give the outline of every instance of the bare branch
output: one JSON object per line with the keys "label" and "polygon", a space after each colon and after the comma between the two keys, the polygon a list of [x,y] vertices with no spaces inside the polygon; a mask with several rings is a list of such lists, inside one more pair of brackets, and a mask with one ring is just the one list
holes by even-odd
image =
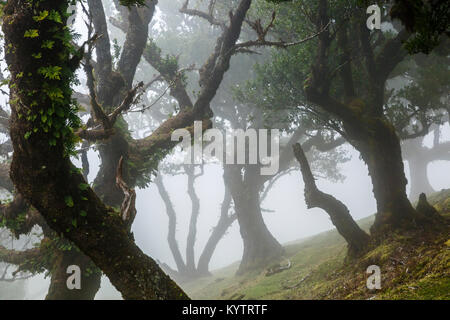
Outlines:
{"label": "bare branch", "polygon": [[275,19],[276,15],[274,11],[272,19],[268,25],[264,28],[262,27],[260,18],[253,22],[247,20],[247,23],[257,32],[258,39],[239,43],[235,45],[234,50],[237,53],[250,53],[247,48],[251,47],[255,47],[268,46],[281,48],[285,49],[289,47],[298,45],[304,43],[313,39],[320,35],[323,32],[329,28],[331,21],[320,30],[317,32],[301,40],[293,42],[278,41],[274,41],[266,40],[267,33],[273,26]]}
{"label": "bare branch", "polygon": [[186,0],[182,7],[179,11],[188,15],[192,16],[196,16],[202,18],[206,20],[212,25],[221,27],[223,30],[226,29],[226,23],[223,21],[216,19],[213,15],[215,0],[210,0],[210,3],[208,7],[208,13],[198,10],[194,9],[190,9],[188,8],[189,4],[189,0]]}
{"label": "bare branch", "polygon": [[109,122],[112,127],[115,123],[119,115],[129,110],[139,97],[138,91],[144,87],[144,83],[140,82],[139,84],[135,86],[132,90],[129,91],[120,106],[115,109],[112,114],[109,115]]}
{"label": "bare branch", "polygon": [[80,129],[74,134],[77,136],[82,139],[89,141],[92,141],[105,140],[112,136],[115,132],[115,130],[113,129],[95,129],[91,130],[85,129]]}
{"label": "bare branch", "polygon": [[8,249],[0,245],[0,261],[2,262],[19,266],[19,269],[15,271],[15,273],[29,269],[33,269],[30,262],[39,258],[41,254],[40,250],[37,248],[29,249],[24,251],[14,250]]}

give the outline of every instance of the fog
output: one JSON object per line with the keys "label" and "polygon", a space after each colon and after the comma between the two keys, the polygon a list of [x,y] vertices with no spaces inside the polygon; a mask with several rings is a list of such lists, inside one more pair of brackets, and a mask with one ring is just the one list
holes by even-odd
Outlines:
{"label": "fog", "polygon": [[[304,201],[303,192],[304,185],[298,170],[279,179],[264,202],[263,207],[274,211],[263,215],[269,229],[282,244],[308,237],[334,228],[327,214],[321,209],[307,209]],[[176,268],[166,239],[168,221],[164,204],[154,185],[146,189],[137,191],[137,206],[138,214],[132,229],[139,247],[147,254]],[[376,206],[366,166],[359,158],[358,154],[350,147],[344,146],[351,156],[351,161],[340,165],[340,171],[347,178],[341,183],[331,183],[323,179],[318,178],[318,185],[325,192],[332,194],[346,204],[355,219],[360,219],[376,213]],[[201,202],[196,245],[196,252],[200,252],[209,237],[211,229],[217,222],[224,191],[222,179],[223,171],[219,165],[208,165],[203,176],[198,180],[195,186]],[[164,181],[177,211],[177,238],[180,248],[185,248],[190,216],[190,204],[186,188],[186,176],[164,176]],[[222,268],[240,260],[243,248],[238,224],[235,222],[218,245],[210,265],[212,270]],[[440,190],[448,187],[448,175],[442,174],[450,169],[449,163],[445,161],[437,161],[429,165],[428,173],[429,179],[435,190]],[[44,299],[47,292],[49,279],[44,279],[41,274],[26,281],[26,299]],[[115,290],[106,277],[102,277],[102,287],[95,299],[120,299],[120,293]],[[89,156],[90,164],[98,163],[98,157],[92,151]],[[447,124],[442,133],[446,136],[450,136],[450,129]],[[89,176],[91,179],[96,176],[96,170],[92,170]],[[431,136],[427,136],[426,145],[431,145]],[[409,167],[405,163],[405,171],[409,175]]]}
{"label": "fog", "polygon": [[[284,245],[334,228],[327,213],[318,208],[307,209],[304,197],[304,184],[299,167],[292,164],[294,169],[277,180],[261,204],[265,224],[277,241]],[[347,156],[348,161],[336,161],[333,170],[342,175],[341,181],[331,181],[327,172],[314,171],[319,189],[334,196],[347,206],[353,218],[357,220],[373,215],[377,210],[372,184],[366,164],[360,157],[360,153],[346,142],[337,148]],[[143,252],[158,262],[176,270],[177,266],[168,242],[169,219],[166,205],[153,181],[144,188],[136,188],[136,203],[137,215],[131,229],[136,242]],[[203,30],[198,39],[181,28],[175,28],[170,24],[189,23],[176,15],[173,21],[165,20],[164,11],[174,11],[183,1],[175,1],[177,5],[161,3],[150,26],[158,45],[165,51],[178,56],[183,66],[201,62],[209,55],[205,48],[210,49],[220,31],[202,21],[191,30]],[[219,219],[225,192],[224,173],[223,165],[209,162],[204,165],[204,173],[195,180],[194,188],[200,203],[195,246],[196,263]],[[231,67],[212,104],[219,111],[217,117],[224,122],[229,121],[220,112],[224,106],[244,110],[254,110],[235,99],[233,92],[234,85],[242,85],[254,77],[254,65],[269,62],[273,51],[263,47],[257,56],[248,55],[232,59]],[[186,262],[186,249],[191,213],[192,202],[188,193],[188,178],[186,174],[172,175],[162,168],[171,161],[166,159],[160,166],[160,174],[176,213],[176,238],[182,257]],[[244,248],[238,220],[234,222],[216,247],[209,265],[211,272],[241,260]],[[150,112],[125,116],[134,137],[143,137],[157,127],[162,122],[158,117],[166,117],[174,111],[174,100],[165,95]],[[432,187],[437,191],[449,187],[450,161],[434,161],[428,165],[428,178]],[[41,273],[24,280],[23,299],[45,299],[51,279]],[[101,164],[98,151],[92,145],[87,153],[90,169],[87,182],[92,185],[98,174]],[[95,299],[121,299],[121,295],[103,275],[101,288]],[[157,71],[142,62],[139,66],[135,80],[145,79],[148,83]],[[187,43],[186,48],[174,45],[170,40],[177,37],[176,31],[184,38],[193,37],[192,43]],[[75,28],[82,35],[80,41],[86,40],[87,32],[81,15],[77,17]],[[189,93],[198,89],[198,72],[188,75]],[[450,141],[450,127],[448,122],[440,127],[441,142]],[[122,45],[125,35],[110,25],[110,37]],[[143,103],[153,102],[164,89],[163,85],[145,96]],[[77,92],[87,93],[86,78],[82,71],[77,71],[82,84],[74,88]],[[118,13],[112,9],[111,1],[103,0],[107,16]],[[434,135],[432,131],[424,138],[424,146],[432,147]],[[78,168],[83,167],[80,159],[73,158],[73,162]],[[401,79],[394,87],[401,88],[408,81]],[[410,177],[408,162],[404,161],[406,177]],[[196,43],[201,43],[203,48],[196,48]],[[27,237],[22,237],[15,246],[23,241]],[[256,117],[260,115],[260,111],[254,111]],[[165,39],[164,32],[169,34]],[[411,189],[408,183],[407,192]],[[84,121],[88,118],[85,114]]]}

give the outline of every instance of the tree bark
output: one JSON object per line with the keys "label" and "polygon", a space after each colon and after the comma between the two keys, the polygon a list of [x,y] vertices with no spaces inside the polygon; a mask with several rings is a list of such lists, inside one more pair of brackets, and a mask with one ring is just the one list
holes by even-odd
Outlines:
{"label": "tree bark", "polygon": [[401,150],[400,141],[393,126],[382,115],[358,125],[358,129],[348,128],[347,133],[352,140],[352,143],[359,152],[367,165],[373,186],[373,191],[377,205],[377,214],[374,224],[371,229],[372,233],[385,234],[387,230],[392,228],[397,229],[412,227],[416,225],[422,217],[415,210],[408,199],[406,191],[407,180],[405,174]]}

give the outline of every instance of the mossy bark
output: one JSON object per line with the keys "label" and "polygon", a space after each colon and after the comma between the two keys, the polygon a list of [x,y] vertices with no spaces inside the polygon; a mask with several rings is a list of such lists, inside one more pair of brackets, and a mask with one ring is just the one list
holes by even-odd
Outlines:
{"label": "mossy bark", "polygon": [[[112,283],[122,294],[125,299],[187,299],[186,295],[169,277],[165,275],[156,263],[142,252],[135,244],[120,216],[112,209],[105,206],[91,189],[80,190],[79,186],[85,183],[84,178],[71,163],[66,151],[67,137],[58,138],[55,145],[49,145],[50,134],[42,131],[34,131],[37,123],[22,115],[39,115],[41,110],[47,113],[53,102],[50,97],[41,97],[44,82],[61,90],[63,96],[62,101],[71,101],[70,79],[73,74],[74,67],[70,59],[70,50],[64,40],[66,36],[64,29],[65,19],[61,23],[49,20],[35,21],[36,12],[56,10],[60,17],[64,17],[68,6],[67,1],[48,0],[24,2],[16,0],[9,0],[4,8],[3,30],[5,35],[6,59],[11,75],[10,89],[11,93],[11,138],[15,149],[11,166],[11,177],[17,189],[42,215],[50,227],[78,246],[108,276]],[[57,65],[63,70],[59,79],[47,79],[39,72],[39,68]],[[30,59],[44,41],[55,41],[51,53],[43,50],[41,59]],[[38,37],[23,37],[30,30],[36,30]],[[36,93],[40,95],[38,100],[32,95]],[[61,103],[60,108],[67,107]]]}

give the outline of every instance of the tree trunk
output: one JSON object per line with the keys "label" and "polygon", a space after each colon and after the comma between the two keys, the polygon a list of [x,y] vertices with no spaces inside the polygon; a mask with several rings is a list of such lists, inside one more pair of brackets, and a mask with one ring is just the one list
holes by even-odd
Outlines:
{"label": "tree trunk", "polygon": [[195,258],[195,245],[197,230],[197,222],[200,211],[200,200],[196,194],[194,185],[196,177],[195,172],[195,166],[185,166],[185,171],[188,177],[188,194],[191,200],[192,207],[186,246],[186,269],[187,273],[193,275],[196,273]]}
{"label": "tree trunk", "polygon": [[210,275],[209,268],[209,264],[215,250],[219,242],[223,237],[228,229],[236,219],[236,215],[229,215],[229,211],[231,204],[232,199],[231,194],[226,187],[225,193],[224,200],[221,207],[221,215],[219,220],[217,224],[214,228],[210,237],[207,242],[199,259],[197,269],[197,273],[202,276],[205,275]]}
{"label": "tree trunk", "polygon": [[375,222],[371,229],[372,233],[384,234],[388,230],[414,226],[422,218],[412,206],[407,196],[406,190],[407,180],[405,175],[400,143],[399,139],[394,128],[383,115],[379,117],[373,118],[358,125],[357,129],[347,126],[346,131],[350,138],[351,142],[360,153],[363,159],[367,165],[373,186],[373,191],[377,205],[377,212]]}
{"label": "tree trunk", "polygon": [[[125,140],[122,134],[114,134],[107,143],[99,147],[99,153],[102,160],[98,174],[93,182],[94,190],[105,203],[112,206],[119,207],[124,197],[122,191],[116,186],[115,179],[115,175],[119,161],[122,156],[126,159],[128,158],[128,144]],[[134,186],[134,181],[129,181],[128,170],[125,170],[124,174],[124,178],[130,185]]]}
{"label": "tree trunk", "polygon": [[423,193],[429,195],[435,192],[429,181],[427,171],[428,165],[428,161],[420,157],[420,153],[414,158],[408,160],[410,172],[410,191],[409,198],[413,201],[417,200],[420,194]]}
{"label": "tree trunk", "polygon": [[[14,148],[13,160],[11,166],[11,177],[18,191],[42,214],[49,226],[56,232],[61,233],[80,248],[108,276],[112,283],[122,294],[125,299],[186,299],[187,295],[167,276],[163,272],[153,259],[147,256],[137,247],[128,231],[128,226],[114,210],[104,205],[91,189],[79,189],[86,181],[71,163],[67,153],[68,145],[74,137],[65,131],[61,133],[58,128],[43,121],[42,115],[47,115],[63,128],[68,130],[67,123],[71,114],[72,78],[77,63],[71,60],[70,36],[64,26],[66,22],[65,16],[69,2],[52,0],[31,1],[26,3],[16,0],[9,0],[4,8],[3,27],[6,47],[14,48],[5,54],[11,75],[10,89],[11,95],[11,138]],[[36,12],[52,11],[56,11],[62,19],[62,24],[49,19],[35,21]],[[43,40],[54,42],[51,52],[42,51],[41,59],[30,59],[36,48],[41,48]],[[48,78],[41,73],[51,66],[58,66],[58,76]],[[32,35],[25,37],[27,33]]]}
{"label": "tree trunk", "polygon": [[[100,287],[102,274],[100,270],[98,270],[90,259],[73,247],[70,251],[59,251],[55,253],[56,257],[53,266],[50,285],[46,300],[93,300]],[[75,265],[79,267],[81,271],[81,289],[77,289],[69,290],[66,283],[70,274],[67,273],[67,268],[72,265]]]}
{"label": "tree trunk", "polygon": [[[262,216],[260,205],[259,188],[260,186],[253,182],[251,178],[242,181],[239,167],[235,167],[225,166],[224,178],[228,188],[229,188],[233,197],[236,212],[244,245],[243,257],[237,274],[242,274],[251,270],[263,267],[281,257],[284,253],[284,249],[273,236],[267,228]],[[245,173],[249,177],[252,175]]]}
{"label": "tree trunk", "polygon": [[[403,158],[408,161],[410,174],[410,190],[409,199],[412,201],[417,200],[421,193],[430,194],[436,191],[430,185],[427,173],[427,168],[429,163],[434,160],[433,158],[434,148],[430,149],[423,146],[423,141],[425,137],[421,137],[414,139],[409,139],[402,142],[402,150]],[[439,127],[437,126],[434,131],[434,147],[439,146]]]}
{"label": "tree trunk", "polygon": [[348,209],[343,203],[332,196],[321,192],[317,187],[312,173],[309,164],[300,144],[294,145],[294,154],[300,164],[302,174],[305,185],[305,201],[309,208],[319,207],[326,211],[330,217],[333,224],[337,230],[344,238],[348,244],[348,252],[350,256],[356,256],[363,252],[366,248],[371,237],[359,227],[350,214]]}
{"label": "tree trunk", "polygon": [[176,226],[177,222],[176,217],[176,213],[168,193],[163,184],[162,178],[159,174],[155,179],[154,182],[158,189],[158,191],[165,205],[166,209],[166,213],[169,219],[168,226],[168,234],[167,238],[170,250],[174,259],[179,273],[184,273],[186,268],[182,257],[179,248],[178,243],[176,239]]}

